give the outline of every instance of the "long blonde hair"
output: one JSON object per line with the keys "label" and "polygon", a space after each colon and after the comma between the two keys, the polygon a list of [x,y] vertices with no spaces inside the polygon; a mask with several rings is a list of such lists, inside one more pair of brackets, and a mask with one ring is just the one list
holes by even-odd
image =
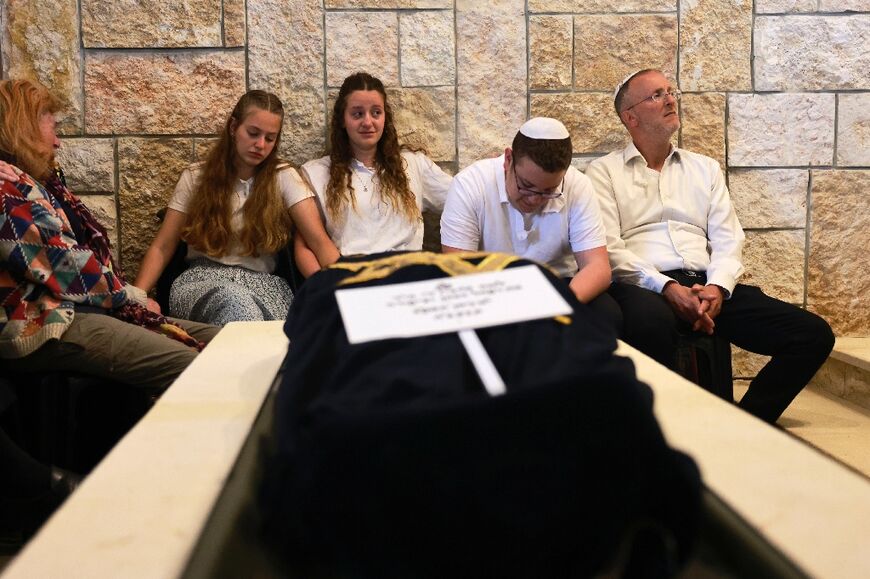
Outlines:
{"label": "long blonde hair", "polygon": [[0,84],[0,149],[14,156],[18,167],[40,181],[50,176],[54,169],[54,147],[44,144],[40,126],[41,115],[57,113],[60,104],[44,86],[37,82],[25,80],[2,80]]}
{"label": "long blonde hair", "polygon": [[384,103],[384,128],[382,136],[377,145],[375,160],[376,172],[381,188],[381,193],[392,208],[412,222],[419,220],[421,216],[405,170],[405,162],[402,157],[392,110],[388,101],[384,86],[380,80],[364,72],[358,72],[347,77],[342,84],[334,107],[330,130],[330,177],[326,189],[326,208],[333,220],[340,220],[345,205],[349,203],[356,209],[356,200],[352,183],[351,160],[353,156],[349,137],[344,126],[344,115],[349,95],[355,91],[375,90],[382,96]]}
{"label": "long blonde hair", "polygon": [[272,152],[256,167],[250,194],[243,207],[243,224],[240,231],[234,232],[231,225],[233,192],[237,177],[235,144],[232,131],[255,109],[278,114],[283,125],[284,107],[276,95],[260,90],[251,90],[241,97],[228,118],[218,141],[207,157],[189,207],[188,220],[182,235],[188,243],[210,256],[219,257],[226,254],[234,237],[238,242],[241,255],[259,256],[260,252],[273,253],[286,245],[290,239],[292,220],[278,188],[277,172],[284,163],[278,157],[281,134],[280,128]]}

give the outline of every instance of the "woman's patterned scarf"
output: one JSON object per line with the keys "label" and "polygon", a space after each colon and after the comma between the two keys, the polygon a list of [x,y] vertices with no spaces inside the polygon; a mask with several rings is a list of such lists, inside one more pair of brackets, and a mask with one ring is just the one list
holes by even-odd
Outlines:
{"label": "woman's patterned scarf", "polygon": [[[122,270],[118,267],[111,253],[106,232],[86,206],[67,188],[64,176],[61,170],[57,169],[50,179],[44,183],[45,188],[52,194],[63,200],[67,208],[74,213],[81,225],[84,239],[77,240],[89,248],[103,265],[110,267],[118,278],[125,281]],[[129,302],[119,308],[111,310],[111,315],[116,318],[165,335],[199,351],[203,349],[205,344],[195,339],[177,324],[137,303]]]}

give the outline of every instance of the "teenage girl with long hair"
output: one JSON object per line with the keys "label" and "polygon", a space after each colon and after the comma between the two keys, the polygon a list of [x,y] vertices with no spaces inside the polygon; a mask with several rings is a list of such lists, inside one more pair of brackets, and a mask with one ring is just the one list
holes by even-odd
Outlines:
{"label": "teenage girl with long hair", "polygon": [[274,94],[254,89],[241,97],[229,117],[218,141],[205,162],[192,165],[183,172],[170,202],[162,225],[142,261],[136,284],[147,291],[153,288],[182,238],[187,242],[190,267],[175,280],[170,291],[170,310],[174,315],[221,325],[231,321],[284,319],[292,299],[292,292],[285,280],[272,274],[276,264],[276,253],[288,244],[294,223],[312,251],[316,268],[337,260],[338,252],[324,230],[313,195],[292,166],[278,158],[284,112],[281,102]]}
{"label": "teenage girl with long hair", "polygon": [[[327,231],[342,255],[364,254],[391,251],[422,249],[423,235],[422,209],[441,212],[452,179],[423,153],[402,147],[399,143],[393,115],[384,86],[380,80],[364,72],[358,72],[345,78],[335,102],[330,130],[329,155],[303,164],[302,172],[317,193]],[[306,277],[319,268],[317,260],[303,239],[296,239],[295,246],[296,263]]]}

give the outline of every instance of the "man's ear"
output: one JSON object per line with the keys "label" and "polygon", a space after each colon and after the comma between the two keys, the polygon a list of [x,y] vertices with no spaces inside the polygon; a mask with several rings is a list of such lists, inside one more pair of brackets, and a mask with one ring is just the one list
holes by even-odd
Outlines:
{"label": "man's ear", "polygon": [[504,154],[505,158],[504,165],[504,169],[506,172],[509,168],[511,164],[512,160],[512,149],[509,147],[505,149]]}
{"label": "man's ear", "polygon": [[625,110],[619,115],[622,122],[627,128],[632,127],[637,125],[637,116],[630,110]]}

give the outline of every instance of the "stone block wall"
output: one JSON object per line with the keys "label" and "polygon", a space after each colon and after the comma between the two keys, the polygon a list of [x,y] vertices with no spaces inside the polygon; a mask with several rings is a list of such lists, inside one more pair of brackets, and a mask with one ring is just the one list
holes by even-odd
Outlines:
{"label": "stone block wall", "polygon": [[[238,96],[251,87],[277,92],[288,108],[282,154],[298,163],[322,154],[329,109],[344,75],[362,68],[380,77],[388,87],[403,140],[426,147],[437,162],[454,172],[480,157],[497,154],[509,143],[518,125],[532,115],[552,115],[564,120],[572,134],[577,166],[626,143],[626,136],[612,109],[612,87],[628,73],[641,67],[657,67],[674,76],[683,92],[680,144],[716,158],[723,166],[740,219],[747,230],[746,279],[780,298],[817,311],[830,320],[838,335],[870,335],[870,130],[870,0],[546,0],[209,0],[116,2],[112,0],[5,0],[0,7],[0,41],[3,77],[36,77],[62,98],[63,163],[76,190],[94,203],[116,233],[124,268],[133,273],[156,228],[155,212],[164,205],[183,166],[203,155]],[[736,375],[751,375],[759,361],[737,353]]]}

